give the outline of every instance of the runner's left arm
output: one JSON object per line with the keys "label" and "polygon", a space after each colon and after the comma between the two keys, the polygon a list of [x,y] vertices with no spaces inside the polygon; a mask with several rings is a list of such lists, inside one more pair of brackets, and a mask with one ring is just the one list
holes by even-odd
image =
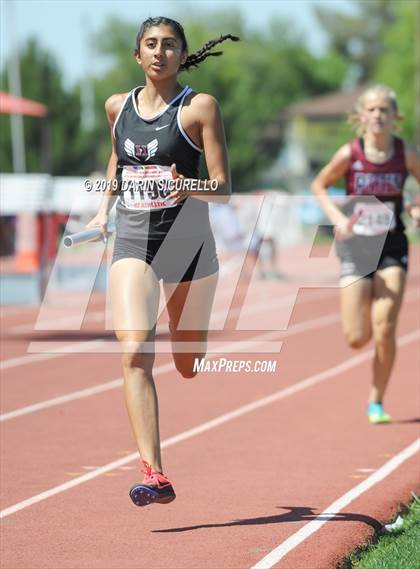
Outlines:
{"label": "runner's left arm", "polygon": [[197,121],[200,126],[200,136],[210,180],[192,180],[189,190],[188,179],[176,173],[176,165],[172,166],[173,177],[184,179],[186,192],[174,192],[180,200],[190,196],[207,202],[228,203],[231,193],[231,181],[227,147],[222,117],[220,108],[215,98],[208,94],[200,93],[193,98],[194,112],[197,116]]}
{"label": "runner's left arm", "polygon": [[[419,153],[414,146],[405,144],[405,155],[407,168],[411,175],[413,175],[420,184],[420,157]],[[409,214],[415,223],[417,227],[420,227],[420,210],[419,195],[417,191],[417,199],[415,203],[408,206],[407,210]]]}

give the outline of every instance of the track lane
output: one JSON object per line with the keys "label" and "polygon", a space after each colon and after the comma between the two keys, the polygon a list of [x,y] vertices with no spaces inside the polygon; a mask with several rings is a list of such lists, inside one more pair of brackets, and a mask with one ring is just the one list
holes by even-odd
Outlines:
{"label": "track lane", "polygon": [[[45,489],[45,475],[50,475],[55,485],[60,483],[66,472],[80,473],[81,466],[90,464],[89,455],[82,451],[86,441],[85,431],[89,428],[95,408],[99,408],[104,415],[119,419],[114,422],[103,425],[100,432],[106,441],[118,440],[117,448],[111,447],[109,454],[106,449],[100,460],[95,460],[93,464],[105,464],[114,453],[130,447],[130,437],[119,440],[115,427],[124,435],[128,425],[120,390],[116,393],[103,393],[91,399],[75,401],[56,409],[48,409],[38,415],[24,417],[3,426],[3,485],[10,500],[14,487],[18,494],[17,500],[27,498],[21,493],[25,487],[26,465],[33,455],[36,462],[33,484],[41,490]],[[157,383],[160,394],[161,416],[167,420],[162,424],[162,436],[170,436],[165,430],[165,425],[176,424],[183,430],[234,408],[270,394],[280,389],[278,375],[260,374],[256,383],[255,376],[240,378],[234,374],[204,374],[199,382],[172,381],[170,375],[157,378]],[[293,385],[303,377],[311,376],[318,371],[323,372],[327,357],[332,365],[340,365],[347,350],[328,354],[325,336],[318,335],[312,341],[313,350],[298,362],[296,356],[301,344],[310,342],[311,332],[289,339],[282,359],[296,362],[292,373],[280,372],[282,388]],[[66,460],[45,470],[41,464],[47,464],[51,455],[59,457],[62,443],[66,448],[71,448],[71,458],[77,458],[70,468]],[[174,408],[173,400],[186,401],[190,396],[194,406],[189,405],[187,414],[184,405]],[[36,435],[36,441],[21,443],[27,430]],[[356,356],[348,351],[351,358],[368,360],[372,356],[360,354]],[[89,440],[97,434],[98,426],[89,431]],[[51,425],[55,426],[55,437],[51,440],[50,433]],[[332,340],[336,334],[334,327],[329,334]],[[220,401],[220,390],[223,386],[224,399]],[[12,455],[15,463],[8,465],[8,459]],[[237,390],[237,381],[241,381],[241,390]],[[81,451],[77,453],[77,445],[81,445]],[[323,350],[323,357],[318,359]]]}
{"label": "track lane", "polygon": [[[115,370],[112,380],[120,374],[120,358],[114,354],[74,354],[70,355],[58,354],[63,360],[57,359],[35,363],[28,368],[13,368],[3,371],[1,383],[2,395],[1,408],[5,412],[69,392],[68,385],[75,389],[80,389],[93,386],[102,376],[109,377],[108,370]],[[329,308],[334,297],[330,292],[325,296],[323,291],[315,290],[305,290],[300,294],[292,316],[292,322],[299,324],[311,318],[322,317]],[[157,358],[158,363],[165,363],[172,360],[171,354],[159,354]],[[255,306],[267,307],[266,296],[261,299],[255,299]],[[217,333],[215,337],[223,341],[223,337],[229,337],[228,333],[222,334]],[[254,331],[247,333],[241,332],[241,337],[253,336]],[[57,384],[57,365],[60,372],[60,382]],[[334,298],[334,306],[338,311],[338,300]],[[88,335],[92,336],[95,332],[90,330]],[[104,359],[107,365],[100,365]],[[168,333],[162,337],[169,338]],[[37,354],[29,354],[29,356],[37,356]],[[314,303],[312,299],[317,299]]]}
{"label": "track lane", "polygon": [[[367,425],[364,414],[370,371],[368,363],[362,364],[356,375],[350,372],[309,390],[277,404],[202,435],[202,439],[190,440],[165,451],[165,463],[176,484],[178,499],[173,505],[166,507],[162,524],[162,507],[141,512],[127,504],[125,493],[133,478],[133,471],[117,471],[43,503],[5,519],[6,567],[33,567],[34,552],[38,557],[40,567],[76,567],[120,568],[131,567],[244,567],[256,562],[280,541],[295,532],[298,525],[308,523],[307,519],[283,520],[284,511],[269,503],[261,481],[273,488],[286,488],[285,497],[295,497],[293,508],[310,508],[318,513],[339,495],[355,485],[360,465],[378,468],[412,436],[417,424],[406,421],[418,415],[415,393],[418,386],[415,349],[401,349],[390,387],[388,407],[398,421],[393,425],[377,428]],[[25,419],[25,428],[20,441],[33,447],[27,452],[28,462],[14,465],[27,474],[20,481],[28,487],[28,475],[38,475],[31,463],[39,439],[45,446],[45,460],[38,460],[39,471],[45,475],[45,466],[66,454],[65,467],[74,458],[79,458],[77,445],[67,446],[65,441],[88,439],[86,451],[98,458],[109,451],[97,446],[99,427],[105,447],[111,441],[124,444],[129,425],[124,412],[117,416],[113,413],[124,406],[114,393],[112,398],[97,399],[94,403],[100,414],[94,415],[90,404],[81,412],[78,406],[56,418],[57,432],[45,429],[46,440],[36,438],[39,432]],[[159,379],[166,437],[171,424],[182,424],[186,415],[184,405],[173,409],[174,393],[183,401],[189,401],[188,415],[200,418],[207,412],[247,396],[254,397],[258,391],[265,393],[276,382],[270,376],[258,382],[241,381],[240,393],[233,393],[233,377],[203,378],[198,382],[173,381],[174,391],[169,387],[172,382]],[[319,358],[325,363],[333,357],[339,361],[354,353],[337,343],[339,328],[334,326],[331,335],[309,334],[286,341],[280,358],[284,372],[279,380],[286,383],[307,367],[317,368]],[[382,511],[382,503],[393,504],[406,496],[413,483],[417,465],[410,463],[380,489],[391,492],[385,501],[381,493],[373,500],[357,502],[358,512]],[[313,564],[322,531],[330,537],[321,553],[341,556],[342,535],[354,528],[355,520],[328,523],[317,535],[315,543],[306,542]],[[416,313],[403,309],[399,332],[403,333],[416,323]],[[341,537],[336,541],[331,525],[339,526]],[[48,445],[48,437],[59,439],[57,444]],[[75,426],[81,419],[86,420],[81,429]],[[31,549],[27,545],[28,530],[31,534]],[[320,494],[325,487],[332,496]],[[300,483],[291,487],[290,478]],[[69,526],[69,519],[75,519],[75,526]],[[101,422],[92,428],[93,419]],[[110,550],[109,535],[114,538]],[[336,404],[345,401],[345,408]],[[343,449],[352,452],[343,456]],[[314,455],[320,464],[313,464]],[[232,492],[232,477],[236,486]]]}
{"label": "track lane", "polygon": [[[284,400],[202,435],[201,441],[192,439],[165,451],[165,461],[176,484],[179,499],[165,508],[151,507],[141,511],[128,505],[125,493],[133,477],[132,471],[121,471],[115,476],[101,477],[65,494],[53,498],[10,517],[5,526],[6,560],[14,559],[14,567],[24,567],[35,551],[39,560],[33,567],[54,567],[54,560],[60,559],[61,567],[133,568],[188,567],[210,568],[251,566],[282,539],[286,539],[309,521],[310,512],[319,513],[334,500],[356,485],[359,480],[352,478],[361,466],[379,469],[389,456],[398,452],[405,442],[410,443],[416,426],[411,423],[397,423],[391,426],[374,428],[367,424],[364,416],[366,380],[370,365],[366,362],[356,377],[352,370],[330,381],[295,395],[294,400]],[[400,388],[408,392],[415,378],[398,362],[395,373],[402,378],[396,393],[390,393],[390,405],[405,418],[416,411],[416,403],[412,398],[401,401]],[[409,463],[406,468],[396,471],[398,494],[392,493],[393,500],[406,493],[416,474],[416,464]],[[32,527],[31,551],[24,547],[24,527]],[[354,519],[337,523],[354,528]],[[347,403],[343,406],[330,405],[341,398]],[[312,547],[312,563],[318,549],[315,543]],[[74,520],[74,526],[69,527],[68,520]],[[111,552],[109,535],[113,536]],[[308,422],[312,429],[308,435]]]}
{"label": "track lane", "polygon": [[[32,411],[32,407],[42,409],[43,405],[54,404],[55,400],[77,397],[79,392],[86,391],[86,397],[90,391],[109,389],[111,385],[118,386],[118,381],[115,376],[120,373],[119,357],[112,353],[100,354],[88,353],[88,355],[80,354],[67,359],[64,366],[60,361],[58,381],[57,366],[54,362],[44,362],[42,373],[36,368],[29,374],[22,374],[15,369],[3,374],[0,385],[2,408],[1,421]],[[279,333],[279,339],[284,340],[307,329],[322,329],[339,321],[339,311],[325,313],[325,299],[319,300],[312,307],[305,307],[306,300],[304,293],[295,307],[290,326],[283,332]],[[159,371],[167,368],[173,360],[170,354],[159,354],[156,359],[160,365],[155,368]],[[217,338],[219,345],[227,347],[236,337],[225,333],[221,335],[210,335],[210,339]],[[420,295],[418,289],[411,287],[406,294],[405,304],[418,301]],[[115,374],[111,380],[97,383],[97,373],[101,373],[100,378],[105,379],[110,377],[110,372]],[[72,387],[77,387],[74,391],[60,391],[64,385],[68,389]],[[253,337],[254,333],[250,332],[245,335],[242,331],[241,337]],[[330,298],[329,303],[338,304],[337,298]],[[103,342],[99,341],[99,350],[103,351]],[[86,373],[86,369],[98,371]],[[214,353],[208,357],[217,357]],[[264,333],[259,336],[264,338]],[[28,383],[28,375],[31,379]],[[226,338],[224,343],[222,337]]]}

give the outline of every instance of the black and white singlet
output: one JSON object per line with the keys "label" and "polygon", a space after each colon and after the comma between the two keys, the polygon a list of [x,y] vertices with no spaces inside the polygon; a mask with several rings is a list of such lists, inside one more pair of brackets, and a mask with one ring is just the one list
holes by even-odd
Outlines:
{"label": "black and white singlet", "polygon": [[155,240],[162,240],[170,233],[170,238],[180,238],[202,236],[211,233],[207,203],[189,196],[180,204],[174,205],[168,196],[170,189],[168,182],[172,179],[170,167],[174,162],[178,172],[188,178],[197,179],[199,174],[199,162],[202,151],[188,136],[181,124],[181,110],[185,99],[193,90],[186,85],[179,94],[173,98],[166,108],[151,118],[143,118],[137,106],[137,96],[142,87],[137,87],[130,92],[122,106],[114,124],[114,135],[118,159],[116,174],[119,196],[116,206],[116,235],[123,238]]}

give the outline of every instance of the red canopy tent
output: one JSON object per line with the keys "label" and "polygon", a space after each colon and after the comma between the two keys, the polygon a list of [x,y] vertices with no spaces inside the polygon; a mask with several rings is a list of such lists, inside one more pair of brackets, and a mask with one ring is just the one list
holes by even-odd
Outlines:
{"label": "red canopy tent", "polygon": [[38,102],[23,98],[14,96],[5,92],[0,92],[0,113],[5,114],[19,114],[33,116],[47,116],[48,110],[46,106]]}
{"label": "red canopy tent", "polygon": [[[20,243],[16,252],[15,264],[18,270],[30,271],[39,269],[41,260],[41,252],[42,243],[46,238],[46,234],[52,233],[55,237],[57,232],[57,223],[53,215],[48,216],[40,214],[33,216],[33,214],[24,214],[20,215],[22,228],[26,224],[25,229],[29,229],[30,236],[28,242]],[[48,113],[48,109],[44,104],[0,91],[0,114],[14,114],[41,117],[47,117]],[[50,237],[45,248],[44,256],[49,255],[52,241]],[[52,228],[50,232],[50,225]]]}

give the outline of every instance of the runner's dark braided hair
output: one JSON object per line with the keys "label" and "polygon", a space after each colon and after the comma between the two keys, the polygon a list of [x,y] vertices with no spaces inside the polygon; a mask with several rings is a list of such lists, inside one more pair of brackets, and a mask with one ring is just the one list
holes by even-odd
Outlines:
{"label": "runner's dark braided hair", "polygon": [[[188,70],[193,67],[197,68],[200,63],[210,56],[219,56],[223,54],[223,51],[218,51],[212,52],[211,49],[218,44],[223,42],[228,39],[235,42],[240,40],[240,38],[230,34],[220,35],[219,38],[208,41],[200,50],[188,56],[184,64],[181,64],[179,71]],[[136,50],[139,51],[139,44],[146,30],[152,27],[162,25],[160,24],[171,26],[181,40],[183,51],[188,51],[188,46],[184,30],[181,24],[174,20],[164,17],[156,17],[154,18],[149,18],[143,22],[137,35],[136,40]]]}

